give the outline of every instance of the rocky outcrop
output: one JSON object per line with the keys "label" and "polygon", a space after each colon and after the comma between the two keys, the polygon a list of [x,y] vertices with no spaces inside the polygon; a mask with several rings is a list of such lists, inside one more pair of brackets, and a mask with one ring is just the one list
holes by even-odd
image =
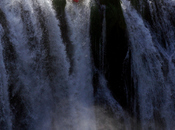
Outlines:
{"label": "rocky outcrop", "polygon": [[[124,61],[127,53],[128,47],[128,39],[126,29],[126,25],[125,21],[121,7],[120,1],[118,0],[99,0],[92,6],[91,13],[91,30],[90,28],[91,39],[92,53],[94,61],[95,68],[94,77],[94,86],[95,90],[97,89],[98,85],[98,75],[99,71],[104,74],[108,82],[108,86],[116,100],[122,105],[122,107],[127,109],[129,104],[127,102],[127,91],[126,87],[130,88],[130,66],[129,61]],[[100,59],[100,55],[102,43],[102,24],[104,16],[103,11],[104,11],[104,7],[103,6],[107,7],[106,8],[106,12],[105,16],[106,22],[106,38],[104,54],[104,59],[102,62]],[[103,71],[101,67],[102,63],[104,66]],[[127,79],[127,83],[125,83],[126,81]],[[133,94],[128,94],[131,95]]]}

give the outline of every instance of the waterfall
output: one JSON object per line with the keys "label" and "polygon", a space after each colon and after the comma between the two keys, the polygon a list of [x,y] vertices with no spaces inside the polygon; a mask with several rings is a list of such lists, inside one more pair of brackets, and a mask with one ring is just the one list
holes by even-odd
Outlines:
{"label": "waterfall", "polygon": [[[153,22],[153,26],[146,22],[138,12],[134,8],[128,0],[122,0],[122,6],[127,26],[129,36],[131,56],[132,76],[134,84],[135,91],[138,91],[138,98],[136,95],[135,97],[138,103],[139,110],[135,111],[138,115],[138,117],[141,123],[138,127],[138,129],[149,130],[147,129],[155,130],[159,129],[160,130],[171,130],[175,128],[174,123],[174,109],[175,111],[174,104],[174,65],[173,61],[174,53],[174,28],[170,20],[170,14],[169,6],[172,10],[173,1],[164,1],[160,2],[147,0],[146,3],[139,4],[145,7],[147,2],[151,13],[151,17]],[[164,39],[164,43],[159,39]],[[139,11],[142,12],[142,10]]]}
{"label": "waterfall", "polygon": [[[10,113],[11,111],[9,107],[8,91],[7,83],[7,79],[6,74],[5,65],[3,61],[4,60],[1,60],[0,67],[1,74],[0,75],[0,128],[3,130],[11,130],[12,125],[11,121],[11,117]],[[0,40],[0,59],[3,59],[3,54],[2,41]],[[3,35],[4,35],[4,31],[2,25],[0,25],[0,38],[1,40]]]}
{"label": "waterfall", "polygon": [[71,60],[72,64],[70,78],[70,82],[71,86],[69,91],[70,96],[70,100],[71,112],[70,118],[72,118],[72,125],[73,129],[78,130],[94,130],[96,129],[95,122],[94,110],[93,106],[94,102],[93,96],[92,75],[92,66],[91,62],[90,45],[89,27],[90,19],[90,5],[89,0],[80,1],[79,3],[75,3],[71,0],[67,0],[67,3],[65,8],[67,23],[68,21],[69,31],[69,35],[72,46],[72,56]]}
{"label": "waterfall", "polygon": [[63,107],[59,107],[66,101],[66,95],[68,84],[69,63],[66,56],[65,49],[60,34],[60,30],[58,26],[58,22],[55,16],[55,13],[52,8],[50,0],[0,0],[0,10],[2,18],[0,21],[1,25],[1,46],[0,44],[1,68],[1,103],[1,129],[33,129],[33,130],[37,129],[48,130],[53,128],[55,120],[59,122],[62,120],[56,115],[65,113]]}
{"label": "waterfall", "polygon": [[[90,1],[86,0],[78,3],[74,3],[68,0],[65,8],[66,18],[68,25],[68,35],[70,39],[70,45],[65,46],[62,40],[59,26],[59,22],[56,18],[50,0],[2,0],[0,3],[0,13],[2,17],[0,19],[0,54],[1,62],[0,66],[1,70],[0,79],[1,79],[0,90],[1,107],[0,116],[0,126],[2,130],[11,130],[16,129],[31,130],[36,130],[40,129],[45,130],[93,130],[100,129],[96,124],[96,110],[102,108],[94,106],[94,92],[92,82],[92,68],[93,68],[90,49],[90,37],[89,33],[90,15]],[[107,84],[104,76],[100,76],[99,81],[102,87],[98,93],[101,96],[105,94],[104,100],[109,104],[115,114],[116,118],[124,117],[124,115],[119,113],[123,111],[121,106],[115,101],[107,88]],[[102,53],[102,62],[104,62],[105,35],[106,25],[104,16],[102,37],[103,35]],[[115,123],[115,119],[110,119],[107,114],[103,116]],[[72,49],[67,49],[68,52],[65,51],[67,47]],[[114,127],[110,125],[106,128]],[[67,54],[73,54],[68,57]],[[102,117],[98,117],[99,120]],[[99,125],[103,126],[104,124]]]}
{"label": "waterfall", "polygon": [[[122,0],[121,3],[123,13],[119,14],[114,22],[109,22],[119,11],[117,2],[113,5],[105,1],[87,0],[80,0],[76,2],[69,0],[64,1],[65,8],[59,6],[61,11],[57,15],[53,7],[52,0],[0,0],[0,130],[175,130],[175,87],[175,20],[175,0],[138,0]],[[115,65],[111,65],[113,60],[118,60],[122,62],[125,52],[121,53],[123,58],[119,56],[109,59],[111,55],[120,53],[110,53],[109,51],[114,44],[119,48],[115,49],[125,51],[125,46],[128,46],[128,52],[125,59],[127,63],[121,63],[119,68],[111,74],[113,69],[115,69]],[[110,39],[108,33],[112,30],[111,32],[117,33],[117,37],[121,36],[120,31],[123,36],[126,25],[121,23],[125,17],[127,27],[128,45],[118,45],[119,43],[109,43]],[[124,85],[120,83],[111,86],[115,81],[115,77],[111,77],[115,74],[123,80],[121,82],[130,77],[132,82]],[[127,108],[127,103],[122,103],[129,94],[130,88],[134,92],[132,101],[128,99],[129,106],[133,107],[131,111]],[[123,65],[130,76],[126,77],[119,76],[122,71],[118,71]],[[127,90],[126,95],[120,96],[115,95],[111,90],[119,90],[118,94],[121,92],[124,94],[125,88],[121,88],[125,86]],[[90,24],[94,24],[92,31],[98,23],[99,21],[98,31],[90,34]],[[97,15],[97,21],[91,23],[91,14],[93,14],[93,21]],[[92,41],[96,44],[93,46],[91,42],[92,34],[95,34]],[[117,30],[113,31],[114,25],[109,26],[108,23],[114,24]],[[121,80],[116,78],[116,83]],[[91,12],[91,6],[95,10]],[[64,12],[63,16],[57,16]],[[112,15],[108,17],[109,13],[113,13]],[[59,21],[56,17],[63,19]],[[93,52],[96,48],[98,52]],[[126,87],[130,84],[132,87]]]}

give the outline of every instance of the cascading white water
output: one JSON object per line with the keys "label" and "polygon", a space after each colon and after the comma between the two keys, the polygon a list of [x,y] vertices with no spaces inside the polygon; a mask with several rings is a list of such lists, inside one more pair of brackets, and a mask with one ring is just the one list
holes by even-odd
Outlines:
{"label": "cascading white water", "polygon": [[[106,35],[106,22],[105,15],[106,7],[102,5],[103,11],[102,36],[102,42],[99,53],[99,61],[102,67],[98,71],[98,84],[95,98],[101,103],[94,105],[94,92],[92,82],[92,65],[90,49],[90,37],[89,33],[90,15],[90,0],[84,0],[76,3],[71,0],[67,0],[65,10],[68,27],[68,33],[71,43],[71,49],[67,49],[72,56],[68,61],[64,45],[62,41],[59,24],[51,5],[51,0],[1,0],[0,3],[0,63],[0,129],[5,130],[19,129],[28,130],[96,130],[106,129],[115,130],[132,129],[130,125],[130,119],[123,109],[113,97],[107,86],[107,82],[104,76],[104,72]],[[149,7],[155,28],[160,28],[164,35],[166,45],[165,48],[159,42],[160,37],[159,33],[151,29],[149,25],[130,4],[129,0],[122,0],[122,6],[127,25],[130,43],[132,76],[134,83],[135,89],[138,93],[138,106],[139,110],[134,112],[138,114],[141,122],[141,126],[133,129],[169,130],[175,129],[175,109],[174,105],[175,83],[175,55],[174,50],[175,46],[174,27],[171,22],[170,16],[174,9],[174,0],[169,0],[155,3],[154,1],[148,0]],[[155,13],[160,6],[159,13],[162,12],[162,18]],[[140,7],[145,2],[141,1]],[[157,25],[155,21],[159,21]],[[70,67],[69,61],[72,63]]]}
{"label": "cascading white water", "polygon": [[[166,32],[165,36],[166,46],[167,50],[162,47],[157,39],[158,35],[154,32],[152,30],[133,7],[131,5],[130,1],[126,0],[122,0],[122,6],[126,22],[130,40],[131,47],[132,67],[132,76],[134,80],[135,91],[138,91],[138,99],[139,111],[134,113],[140,113],[139,117],[141,121],[141,127],[138,129],[149,130],[147,129],[156,130],[171,130],[175,128],[174,123],[174,112],[175,108],[174,107],[174,95],[173,97],[174,91],[174,64],[172,63],[174,52],[174,32],[171,27],[171,23],[168,20],[168,15],[165,8],[169,8],[165,3],[157,2],[162,6],[158,6],[163,14],[160,21],[158,21],[157,16],[155,16],[156,10],[154,1],[149,1],[152,17],[156,17],[155,18],[157,25],[155,24],[159,28],[165,33]],[[172,0],[167,2],[169,2],[173,4]]]}
{"label": "cascading white water", "polygon": [[[2,102],[6,102],[1,113],[2,117],[7,122],[8,130],[12,129],[11,125],[13,122],[13,129],[31,129],[36,130],[38,129],[47,130],[56,128],[55,124],[59,125],[62,119],[59,119],[58,114],[62,115],[65,110],[61,107],[63,102],[66,100],[65,94],[68,87],[67,83],[69,70],[69,64],[66,57],[65,48],[62,42],[60,35],[60,30],[58,26],[58,22],[53,11],[50,0],[0,0],[0,8],[4,15],[6,19],[5,25],[1,26],[1,33],[3,33],[3,27],[10,33],[2,34],[1,37],[8,37],[5,39],[1,39],[1,55],[3,50],[6,54],[1,56],[1,61],[3,64],[3,58],[10,61],[6,64],[6,68],[11,65],[14,66],[13,71],[16,74],[9,72],[6,74],[2,63],[1,66],[1,78],[3,82],[1,86]],[[11,57],[6,56],[12,52],[8,53],[8,51],[13,51],[15,59],[11,59]],[[10,81],[14,84],[9,88],[12,92],[7,93],[7,86],[10,85]],[[10,108],[14,111],[11,114],[10,111],[9,100],[13,100]],[[9,46],[11,46],[11,50],[6,50]],[[15,124],[16,121],[15,118],[17,118],[18,122],[19,123]],[[6,84],[6,77],[9,82]],[[13,117],[10,120],[10,114]],[[9,99],[9,94],[11,94],[10,99]],[[15,78],[11,76],[16,75]],[[13,60],[14,63],[10,62]],[[7,128],[4,126],[5,130]],[[16,81],[12,82],[16,79]]]}
{"label": "cascading white water", "polygon": [[[12,126],[11,119],[10,111],[11,113],[10,106],[8,96],[8,92],[7,79],[6,74],[5,65],[3,61],[4,60],[1,60],[0,63],[0,129],[5,130],[5,129],[7,130],[11,130]],[[4,31],[2,26],[0,23],[0,59],[4,59],[3,58],[3,52],[2,41],[1,41],[3,34],[4,36]]]}
{"label": "cascading white water", "polygon": [[[0,12],[4,19],[0,19],[0,57],[1,61],[0,68],[1,72],[0,77],[0,98],[1,100],[0,105],[1,109],[0,114],[0,125],[2,130],[22,129],[31,130],[61,130],[96,130],[96,124],[95,109],[101,109],[94,107],[94,95],[92,83],[92,65],[91,61],[89,28],[90,20],[90,0],[85,0],[78,3],[74,3],[71,1],[67,1],[66,10],[66,17],[69,27],[69,34],[72,46],[72,59],[69,59],[73,66],[70,67],[62,40],[60,35],[59,23],[52,8],[50,0],[0,0]],[[112,112],[115,113],[116,118],[124,118],[123,111],[119,104],[114,100],[107,88],[107,83],[103,76],[99,76],[99,80],[101,87],[99,95],[105,95],[104,99],[108,105],[112,108]],[[105,34],[106,27],[105,16],[104,14],[103,29],[102,37],[103,35],[102,56],[102,62],[104,62]],[[104,115],[104,118],[111,120],[108,115]],[[111,124],[108,128],[115,129]],[[117,120],[112,119],[112,123]],[[101,124],[98,126],[102,126],[105,124]]]}
{"label": "cascading white water", "polygon": [[92,68],[90,52],[90,39],[89,35],[90,13],[90,0],[88,0],[80,1],[79,3],[75,3],[71,0],[67,0],[67,3],[65,8],[67,23],[68,21],[69,31],[69,36],[73,47],[71,51],[73,51],[72,60],[73,65],[72,68],[72,72],[70,75],[70,91],[69,89],[71,113],[70,118],[72,118],[72,129],[77,130],[94,130],[96,129],[95,120],[94,107],[93,109],[94,100],[93,96],[92,75]]}

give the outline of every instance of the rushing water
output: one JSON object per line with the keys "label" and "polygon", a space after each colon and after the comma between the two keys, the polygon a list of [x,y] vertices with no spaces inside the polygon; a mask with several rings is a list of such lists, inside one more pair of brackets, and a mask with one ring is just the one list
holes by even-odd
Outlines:
{"label": "rushing water", "polygon": [[[139,113],[140,125],[138,129],[149,130],[147,129],[156,130],[172,130],[175,128],[174,123],[174,109],[174,84],[175,86],[174,77],[174,63],[173,63],[175,39],[174,38],[175,35],[174,28],[170,20],[171,14],[174,5],[173,1],[160,1],[162,2],[154,1],[146,1],[144,5],[140,0],[141,11],[148,3],[151,15],[152,25],[145,21],[142,17],[131,5],[130,1],[123,0],[122,3],[123,10],[127,25],[129,35],[132,64],[132,76],[134,80],[135,91],[138,91],[138,104],[139,110],[134,113]],[[172,9],[170,12],[169,8]],[[162,38],[164,40],[162,43]]]}
{"label": "rushing water", "polygon": [[72,60],[71,58],[72,65],[71,69],[72,71],[70,75],[70,84],[71,84],[69,92],[70,98],[71,113],[72,123],[73,129],[80,130],[84,129],[85,130],[94,130],[96,129],[95,122],[95,115],[93,105],[94,101],[93,96],[92,75],[92,66],[90,52],[90,39],[89,35],[90,13],[90,5],[89,0],[80,1],[78,4],[73,2],[71,1],[73,0],[67,0],[67,3],[65,8],[66,16],[67,21],[70,29],[69,35],[72,46]]}
{"label": "rushing water", "polygon": [[[38,129],[47,130],[97,130],[96,122],[93,91],[92,78],[92,65],[90,49],[90,38],[89,34],[90,14],[90,1],[86,0],[79,3],[71,3],[73,2],[68,0],[65,8],[66,18],[69,30],[68,34],[71,42],[66,46],[70,48],[68,53],[62,40],[59,26],[59,22],[56,18],[50,0],[0,0],[0,13],[2,17],[0,20],[0,56],[1,62],[0,67],[1,71],[0,78],[1,83],[0,86],[0,129],[3,130],[40,130]],[[115,107],[115,103],[111,95],[106,96],[111,99]],[[72,54],[68,59],[67,53]]]}
{"label": "rushing water", "polygon": [[[40,129],[47,130],[52,129],[51,126],[53,126],[54,122],[60,119],[54,114],[60,114],[65,113],[60,106],[64,100],[66,93],[69,68],[69,64],[66,57],[65,48],[62,42],[60,35],[60,30],[58,26],[58,22],[53,11],[50,0],[1,0],[0,3],[1,15],[4,18],[0,21],[2,25],[1,28],[1,80],[4,82],[1,82],[1,91],[2,97],[1,104],[1,124],[2,124],[0,129],[4,130],[19,129]],[[7,94],[7,88],[9,91]],[[61,97],[63,97],[61,101]]]}
{"label": "rushing water", "polygon": [[[102,15],[102,23],[98,23],[102,25],[101,39],[101,43],[99,47],[99,70],[93,66],[89,29],[90,25],[91,0],[84,0],[76,3],[71,0],[66,0],[65,17],[67,24],[68,35],[70,42],[69,44],[62,41],[59,22],[56,18],[55,12],[53,9],[51,0],[1,0],[0,3],[0,130],[175,130],[175,108],[174,104],[175,84],[175,55],[174,51],[175,47],[175,18],[173,14],[175,10],[175,4],[173,0],[151,1],[153,0],[141,0],[138,2],[139,8],[136,9],[131,5],[130,0],[122,0],[121,4],[127,27],[129,37],[128,42],[129,42],[128,53],[131,54],[131,76],[133,80],[134,90],[136,93],[133,104],[133,118],[128,114],[113,97],[104,74],[106,58],[105,51],[107,42],[106,37],[106,12],[107,6],[101,4]],[[96,71],[98,77],[96,85],[96,92],[94,92],[93,83],[93,71]],[[145,7],[150,17],[149,19],[143,17]],[[130,57],[127,54],[126,59]]]}

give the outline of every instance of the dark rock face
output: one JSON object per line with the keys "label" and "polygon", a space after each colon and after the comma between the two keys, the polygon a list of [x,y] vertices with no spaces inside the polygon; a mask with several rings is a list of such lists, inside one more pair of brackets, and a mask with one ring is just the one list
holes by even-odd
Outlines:
{"label": "dark rock face", "polygon": [[107,62],[109,65],[108,70],[109,68],[109,72],[106,77],[109,83],[110,88],[114,96],[123,107],[126,108],[126,101],[125,94],[126,96],[124,82],[122,75],[123,73],[123,63],[126,56],[127,50],[128,50],[127,43],[126,26],[121,7],[119,1],[112,1],[108,3],[107,2],[106,18],[107,28],[106,32],[107,44],[106,48]]}
{"label": "dark rock face", "polygon": [[[128,39],[126,29],[126,25],[121,7],[120,2],[121,1],[113,0],[107,0],[109,1],[99,0],[101,1],[96,1],[96,5],[92,6],[91,13],[91,28],[90,28],[92,52],[95,67],[94,76],[94,87],[96,91],[98,84],[98,71],[99,71],[104,74],[108,82],[109,89],[110,89],[115,99],[119,102],[122,107],[126,109],[129,108],[127,101],[128,100],[127,95],[130,90],[126,91],[127,89],[126,87],[130,88],[131,83],[130,79],[130,66],[129,61],[124,63],[126,64],[125,65],[123,64],[127,53],[128,47]],[[102,44],[102,26],[103,18],[104,18],[102,5],[106,5],[106,12],[105,16],[106,22],[106,40],[104,52],[105,52],[104,59],[103,61],[100,61],[99,56],[100,58],[100,51]],[[102,63],[104,66],[103,71],[101,67]],[[134,96],[131,92],[130,96]],[[127,84],[124,83],[127,81]]]}

